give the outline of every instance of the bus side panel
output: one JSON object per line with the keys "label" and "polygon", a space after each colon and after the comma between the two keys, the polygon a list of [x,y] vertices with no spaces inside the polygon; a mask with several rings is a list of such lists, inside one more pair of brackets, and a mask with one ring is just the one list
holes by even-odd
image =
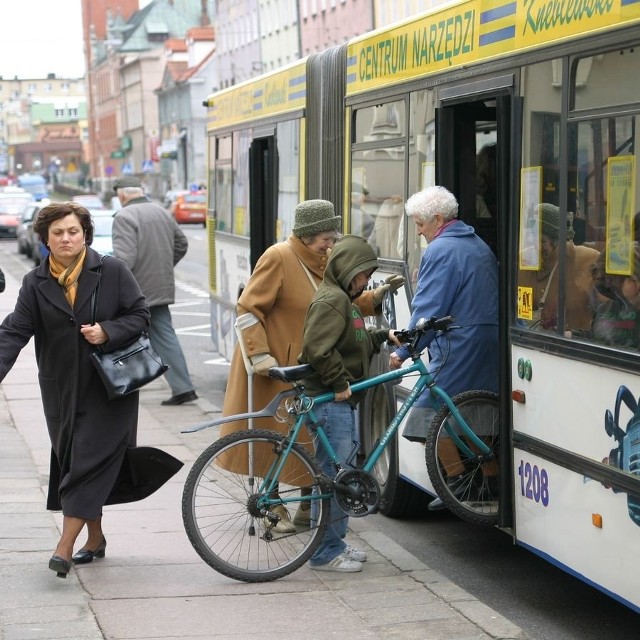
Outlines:
{"label": "bus side panel", "polygon": [[[640,377],[623,372],[567,359],[525,348],[515,347],[513,351],[513,387],[525,392],[525,402],[514,402],[513,413],[516,446],[513,451],[515,526],[517,542],[571,573],[640,611],[640,596],[637,580],[640,570],[640,520],[634,518],[634,497],[578,472],[579,466],[586,467],[585,458],[592,463],[610,465],[618,459],[616,451],[626,446],[610,436],[605,428],[606,411],[613,415],[619,388],[625,385],[637,400],[640,393]],[[519,436],[521,441],[539,440],[560,453],[542,457],[531,452],[528,447],[518,448]],[[621,405],[618,425],[633,438],[635,419],[629,409]],[[563,373],[560,381],[556,373],[561,369]],[[585,380],[595,381],[587,386]],[[558,456],[553,462],[548,458]]]}
{"label": "bus side panel", "polygon": [[250,254],[249,239],[229,234],[217,233],[215,245],[216,257],[216,289],[217,293],[212,296],[212,319],[217,325],[217,346],[219,354],[230,361],[232,357],[235,340],[235,334],[234,327],[236,315],[236,302],[241,291],[245,287],[250,275]]}

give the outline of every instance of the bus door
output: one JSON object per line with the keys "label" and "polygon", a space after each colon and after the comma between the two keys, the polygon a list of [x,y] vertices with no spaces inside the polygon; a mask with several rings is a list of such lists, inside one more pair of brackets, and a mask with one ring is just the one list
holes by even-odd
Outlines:
{"label": "bus door", "polygon": [[496,255],[499,267],[499,323],[501,435],[501,483],[500,526],[509,527],[512,521],[511,492],[512,467],[510,446],[511,418],[511,400],[509,344],[509,266],[508,250],[510,233],[508,212],[510,208],[511,158],[520,157],[511,150],[512,119],[516,110],[510,88],[481,92],[478,82],[469,87],[444,88],[439,93],[439,106],[436,113],[437,144],[436,149],[436,183],[445,187],[455,194],[459,202],[459,218],[474,227],[478,235],[489,245]]}
{"label": "bus door", "polygon": [[278,163],[275,136],[272,131],[271,135],[254,138],[249,150],[250,220],[250,266],[252,272],[257,261],[264,251],[276,241],[276,222],[278,171]]}

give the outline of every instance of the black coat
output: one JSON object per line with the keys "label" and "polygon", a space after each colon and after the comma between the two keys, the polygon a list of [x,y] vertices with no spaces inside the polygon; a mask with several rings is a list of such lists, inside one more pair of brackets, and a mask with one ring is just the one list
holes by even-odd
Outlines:
{"label": "black coat", "polygon": [[91,322],[91,295],[101,280],[96,319],[110,338],[103,348],[110,351],[125,345],[149,325],[150,314],[138,284],[124,262],[110,256],[102,262],[102,274],[97,272],[101,263],[99,254],[89,247],[80,277],[74,309],[70,308],[62,288],[50,274],[48,257],[38,268],[25,275],[14,311],[5,318],[0,328],[0,381],[6,376],[22,349],[33,335],[44,412],[52,446],[51,470],[47,508],[63,510],[64,515],[93,519],[99,516],[104,504],[127,499],[109,500],[123,467],[128,447],[136,445],[139,393],[110,401],[89,357],[93,348],[80,333],[80,326]]}

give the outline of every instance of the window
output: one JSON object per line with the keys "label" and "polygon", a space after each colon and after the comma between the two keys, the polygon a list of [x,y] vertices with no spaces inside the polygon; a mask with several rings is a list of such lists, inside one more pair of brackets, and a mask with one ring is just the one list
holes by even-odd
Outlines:
{"label": "window", "polygon": [[[406,144],[404,137],[406,130],[406,103],[402,100],[356,109],[354,117],[354,149],[352,153],[350,225],[351,232],[366,238],[380,257],[398,259],[402,256],[404,236],[404,183],[406,152]],[[358,147],[365,144],[365,148]]]}
{"label": "window", "polygon": [[300,181],[299,177],[300,155],[299,120],[283,122],[277,125],[276,137],[279,162],[278,167],[278,200],[277,211],[278,219],[276,225],[276,241],[283,241],[289,236],[293,227],[295,208],[299,201],[299,195]]}
{"label": "window", "polygon": [[[638,61],[632,51],[615,51],[587,58],[576,59],[568,66],[571,74],[571,107],[564,140],[561,130],[561,86],[562,60],[528,66],[526,76],[524,122],[529,123],[523,139],[519,246],[517,322],[530,329],[553,332],[566,337],[631,351],[640,351],[640,219],[635,191],[640,181],[640,160],[637,149],[640,88],[622,79],[630,77]],[[563,184],[567,185],[566,195],[559,192]],[[559,172],[566,163],[566,177]]]}
{"label": "window", "polygon": [[231,167],[231,136],[226,136],[215,139],[216,148],[215,159],[215,166],[212,186],[211,191],[214,195],[215,209],[216,229],[222,231],[230,231],[231,227],[232,212],[231,187],[232,176]]}

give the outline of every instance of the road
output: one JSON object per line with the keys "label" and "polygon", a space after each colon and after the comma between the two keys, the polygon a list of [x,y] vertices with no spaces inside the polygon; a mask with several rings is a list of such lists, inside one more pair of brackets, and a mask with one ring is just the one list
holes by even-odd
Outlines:
{"label": "road", "polygon": [[[422,561],[522,628],[535,640],[600,640],[604,637],[619,640],[638,637],[639,616],[601,593],[521,548],[513,545],[510,535],[497,530],[476,528],[459,520],[447,512],[427,513],[415,519],[393,520],[380,516],[371,516],[380,530]],[[206,261],[207,257],[206,234],[201,226],[182,226],[190,242],[189,253],[176,269],[177,284],[176,303],[172,308],[174,322],[186,355],[198,394],[214,406],[221,407],[225,389],[228,366],[213,349],[209,334],[209,309]],[[0,266],[19,279],[33,265],[24,257],[18,255],[15,241],[2,241],[0,245]]]}

